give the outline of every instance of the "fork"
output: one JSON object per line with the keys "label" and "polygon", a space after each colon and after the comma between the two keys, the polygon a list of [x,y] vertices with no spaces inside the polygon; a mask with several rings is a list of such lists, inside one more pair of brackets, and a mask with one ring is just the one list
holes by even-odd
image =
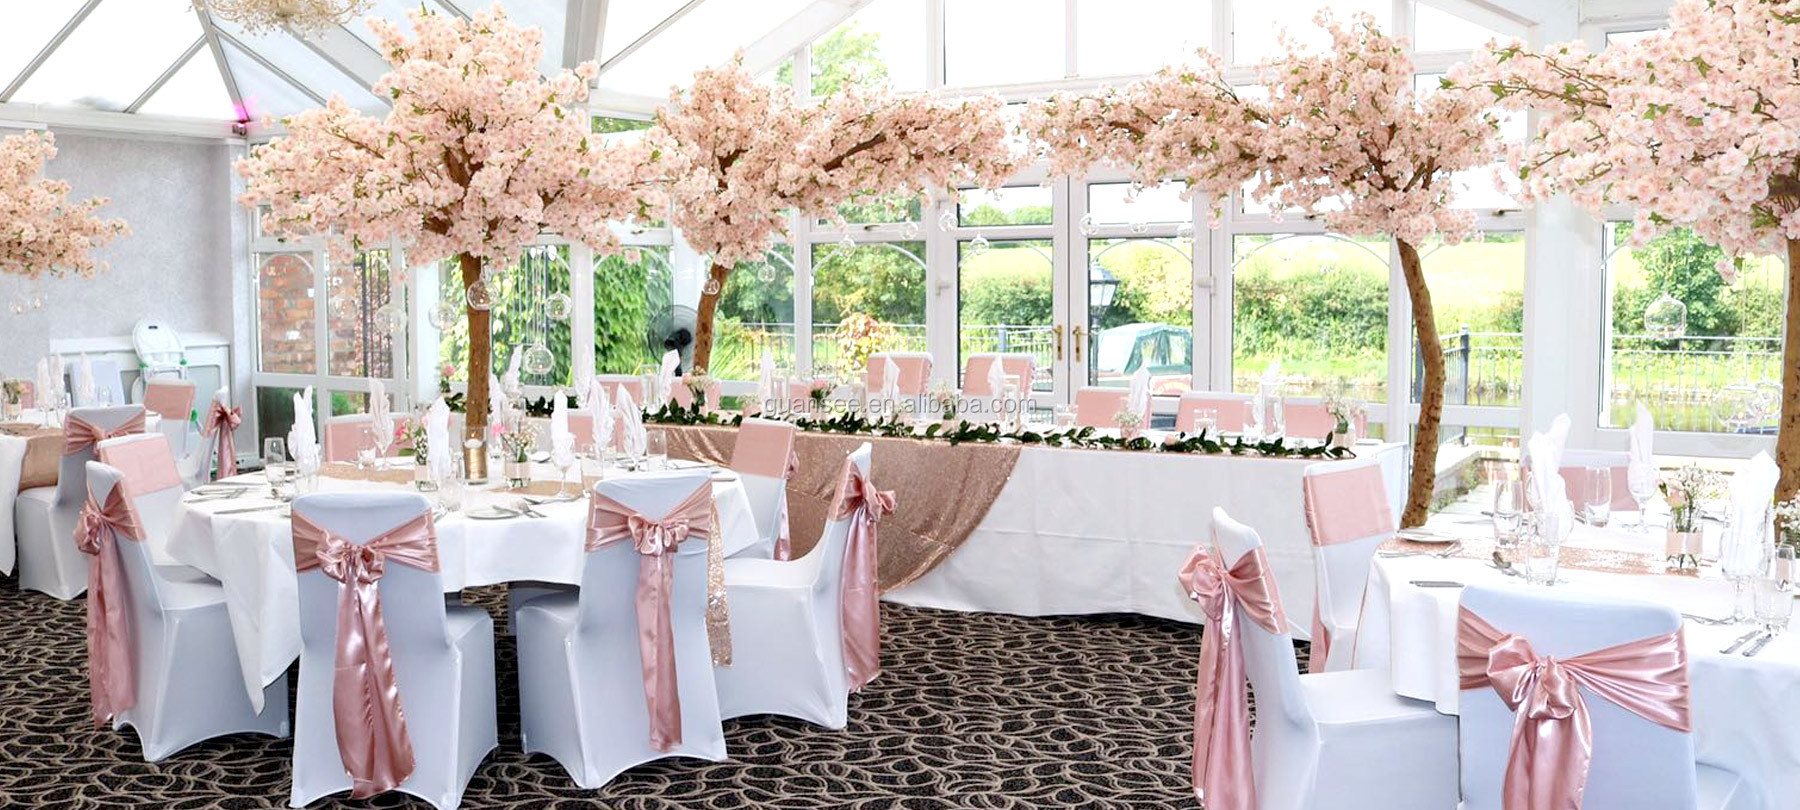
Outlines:
{"label": "fork", "polygon": [[1732,623],[1729,619],[1710,617],[1687,613],[1681,613],[1683,618],[1699,624],[1716,626],[1721,625],[1727,625]]}
{"label": "fork", "polygon": [[1746,657],[1753,657],[1762,651],[1765,646],[1775,637],[1774,633],[1765,631],[1761,638],[1760,638],[1742,653]]}
{"label": "fork", "polygon": [[1735,652],[1762,632],[1760,629],[1752,629],[1741,636],[1727,647],[1720,650],[1720,653],[1729,655]]}

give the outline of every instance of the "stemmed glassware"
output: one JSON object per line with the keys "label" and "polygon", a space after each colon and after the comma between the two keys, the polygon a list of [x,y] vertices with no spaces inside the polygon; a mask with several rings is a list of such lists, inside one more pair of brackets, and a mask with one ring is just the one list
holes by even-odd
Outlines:
{"label": "stemmed glassware", "polygon": [[571,498],[566,491],[567,480],[569,470],[577,465],[579,460],[571,445],[558,445],[552,448],[550,459],[559,471],[559,486],[555,497],[559,500],[566,500]]}
{"label": "stemmed glassware", "polygon": [[264,440],[263,451],[264,473],[273,497],[280,499],[282,495],[282,487],[286,480],[286,459],[287,451],[284,439],[271,437]]}
{"label": "stemmed glassware", "polygon": [[393,445],[394,437],[391,432],[379,430],[371,423],[370,431],[376,451],[375,468],[380,469],[385,468],[389,449]]}
{"label": "stemmed glassware", "polygon": [[1637,521],[1634,528],[1641,533],[1646,532],[1649,527],[1647,516],[1648,504],[1658,495],[1658,479],[1654,468],[1635,464],[1628,467],[1627,482],[1629,494],[1638,506]]}
{"label": "stemmed glassware", "polygon": [[1495,483],[1492,517],[1496,546],[1500,554],[1511,562],[1520,538],[1521,521],[1525,510],[1525,499],[1522,483],[1513,470],[1509,469]]}
{"label": "stemmed glassware", "polygon": [[1721,538],[1720,570],[1732,589],[1732,612],[1729,622],[1744,623],[1750,621],[1751,617],[1745,603],[1750,595],[1750,587],[1754,579],[1762,575],[1770,565],[1769,539],[1765,530],[1766,520],[1751,526],[1728,525]]}
{"label": "stemmed glassware", "polygon": [[1589,467],[1582,471],[1585,481],[1584,493],[1586,502],[1583,506],[1585,522],[1598,528],[1604,528],[1610,520],[1611,513],[1613,477],[1611,469],[1606,467]]}

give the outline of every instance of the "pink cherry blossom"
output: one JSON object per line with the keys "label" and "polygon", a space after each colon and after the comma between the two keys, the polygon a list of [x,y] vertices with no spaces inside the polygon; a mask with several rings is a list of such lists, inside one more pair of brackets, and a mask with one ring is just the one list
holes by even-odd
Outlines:
{"label": "pink cherry blossom", "polygon": [[66,182],[44,178],[45,163],[57,156],[52,132],[13,135],[0,140],[0,272],[32,279],[73,274],[89,279],[108,269],[107,264],[92,257],[90,250],[131,232],[123,219],[101,219],[93,213],[110,200],[101,196],[71,203],[67,198],[70,188]]}

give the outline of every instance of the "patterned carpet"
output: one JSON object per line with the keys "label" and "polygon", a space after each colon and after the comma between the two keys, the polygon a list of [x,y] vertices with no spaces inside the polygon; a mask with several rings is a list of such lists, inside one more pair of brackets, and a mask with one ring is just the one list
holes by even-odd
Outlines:
{"label": "patterned carpet", "polygon": [[[498,652],[500,746],[480,767],[463,799],[466,808],[952,808],[1195,808],[1188,786],[1192,703],[1199,634],[1194,627],[1130,615],[1039,619],[887,607],[884,612],[883,675],[850,702],[849,728],[832,732],[784,718],[754,717],[725,723],[731,762],[668,760],[634,769],[598,791],[582,791],[549,757],[523,755],[520,746],[512,637],[500,636]],[[0,579],[0,808],[58,807],[268,808],[286,806],[290,741],[246,735],[210,741],[155,764],[143,763],[135,734],[95,728],[88,715],[82,599],[63,603],[36,593],[20,594],[14,579]],[[398,793],[368,801],[324,800],[313,807],[430,807]],[[500,588],[467,593],[504,620]]]}

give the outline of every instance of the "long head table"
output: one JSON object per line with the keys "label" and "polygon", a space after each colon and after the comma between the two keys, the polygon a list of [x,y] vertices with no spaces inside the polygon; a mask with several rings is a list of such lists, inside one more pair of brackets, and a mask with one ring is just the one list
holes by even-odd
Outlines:
{"label": "long head table", "polygon": [[[1395,516],[1404,494],[1405,454],[1402,444],[1356,446],[1357,459],[1335,461],[1061,448],[1007,444],[959,444],[903,438],[852,436],[802,431],[795,437],[800,473],[789,486],[795,553],[817,541],[844,456],[863,440],[873,444],[872,475],[879,487],[896,491],[898,510],[880,524],[881,578],[887,600],[917,606],[1031,616],[1123,612],[1198,622],[1201,616],[1176,583],[1176,571],[1193,546],[1210,540],[1211,508],[1218,506],[1261,533],[1297,638],[1308,638],[1314,588],[1312,554],[1303,511],[1301,478],[1310,465],[1380,464]],[[671,426],[671,454],[719,463],[728,461],[736,429],[725,427]]]}

